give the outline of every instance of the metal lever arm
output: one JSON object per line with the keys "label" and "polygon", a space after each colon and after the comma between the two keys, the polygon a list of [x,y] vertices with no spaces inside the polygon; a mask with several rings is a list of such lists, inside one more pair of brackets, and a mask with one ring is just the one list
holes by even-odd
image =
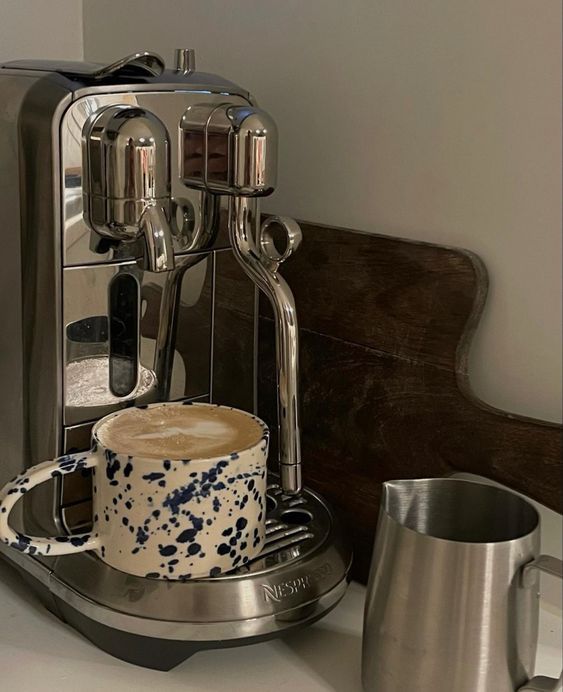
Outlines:
{"label": "metal lever arm", "polygon": [[262,229],[261,235],[264,239],[259,248],[252,233],[258,216],[258,204],[256,198],[234,196],[229,198],[229,221],[230,237],[235,256],[247,274],[269,299],[274,311],[276,330],[276,358],[278,381],[279,460],[281,483],[284,492],[291,494],[300,493],[302,486],[299,413],[298,400],[298,329],[294,297],[288,285],[277,271],[279,265],[299,243],[301,238],[300,229],[294,221],[288,233],[288,250],[282,255],[274,255],[269,249],[269,236],[262,235],[267,228]]}
{"label": "metal lever arm", "polygon": [[119,59],[111,64],[106,65],[91,73],[91,76],[96,79],[100,79],[124,72],[137,73],[154,77],[161,75],[165,68],[165,64],[163,58],[159,55],[155,53],[147,51],[140,51]]}

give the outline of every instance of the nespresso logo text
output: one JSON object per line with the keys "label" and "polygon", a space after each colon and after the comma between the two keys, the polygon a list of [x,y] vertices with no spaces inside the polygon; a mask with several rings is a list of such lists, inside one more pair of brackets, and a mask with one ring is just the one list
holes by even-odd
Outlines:
{"label": "nespresso logo text", "polygon": [[325,563],[311,572],[295,578],[295,579],[284,581],[270,585],[262,584],[264,598],[266,602],[281,602],[282,600],[305,590],[329,576],[333,573],[333,569],[329,563]]}

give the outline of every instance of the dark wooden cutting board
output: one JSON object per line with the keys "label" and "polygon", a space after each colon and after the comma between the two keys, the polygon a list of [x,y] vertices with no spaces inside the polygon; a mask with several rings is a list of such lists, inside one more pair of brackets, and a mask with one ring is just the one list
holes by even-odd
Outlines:
{"label": "dark wooden cutting board", "polygon": [[[561,426],[506,413],[486,405],[472,393],[467,372],[468,349],[487,296],[487,273],[479,257],[463,250],[302,222],[304,240],[298,252],[281,269],[295,294],[300,327],[302,442],[305,483],[330,501],[346,526],[355,551],[353,577],[366,581],[378,514],[382,481],[392,479],[441,476],[461,471],[483,475],[521,491],[561,513],[562,509]],[[222,256],[221,281],[216,291],[216,308],[229,332],[216,335],[216,349],[220,348],[223,376],[216,400],[248,408],[251,404],[250,392],[239,392],[242,376],[239,363],[247,363],[253,321],[246,296],[251,285],[229,252]],[[276,430],[274,335],[270,308],[265,299],[260,302],[258,384],[258,413]]]}
{"label": "dark wooden cutting board", "polygon": [[[304,474],[307,484],[324,495],[334,505],[349,530],[355,552],[354,577],[366,581],[378,512],[381,483],[387,479],[440,476],[460,471],[483,475],[512,487],[561,512],[561,426],[509,414],[486,405],[472,393],[467,372],[467,357],[471,338],[482,311],[487,291],[487,273],[480,259],[467,251],[382,236],[302,223],[304,239],[301,249],[283,266],[283,273],[295,293],[300,325],[301,382]],[[268,305],[261,302],[259,376],[259,413],[274,427],[276,418],[273,326]]]}

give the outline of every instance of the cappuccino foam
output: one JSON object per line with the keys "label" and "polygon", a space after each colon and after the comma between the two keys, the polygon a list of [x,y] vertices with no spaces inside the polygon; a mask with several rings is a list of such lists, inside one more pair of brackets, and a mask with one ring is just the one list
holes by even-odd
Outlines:
{"label": "cappuccino foam", "polygon": [[263,431],[259,423],[243,412],[226,408],[202,405],[185,405],[177,404],[144,409],[131,408],[125,410],[101,424],[97,431],[97,437],[103,446],[117,453],[133,456],[153,457],[160,459],[188,459],[210,458],[244,450],[256,444],[261,439]]}

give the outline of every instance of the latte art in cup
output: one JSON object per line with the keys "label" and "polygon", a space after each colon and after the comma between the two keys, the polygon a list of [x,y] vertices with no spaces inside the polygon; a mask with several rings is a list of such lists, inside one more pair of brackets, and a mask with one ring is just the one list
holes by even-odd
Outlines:
{"label": "latte art in cup", "polygon": [[178,405],[155,408],[134,408],[126,410],[102,423],[97,430],[97,437],[104,446],[117,453],[124,453],[134,456],[153,457],[159,459],[211,458],[228,454],[234,450],[241,451],[250,447],[259,441],[263,433],[261,425],[245,413],[234,409],[193,405]]}

